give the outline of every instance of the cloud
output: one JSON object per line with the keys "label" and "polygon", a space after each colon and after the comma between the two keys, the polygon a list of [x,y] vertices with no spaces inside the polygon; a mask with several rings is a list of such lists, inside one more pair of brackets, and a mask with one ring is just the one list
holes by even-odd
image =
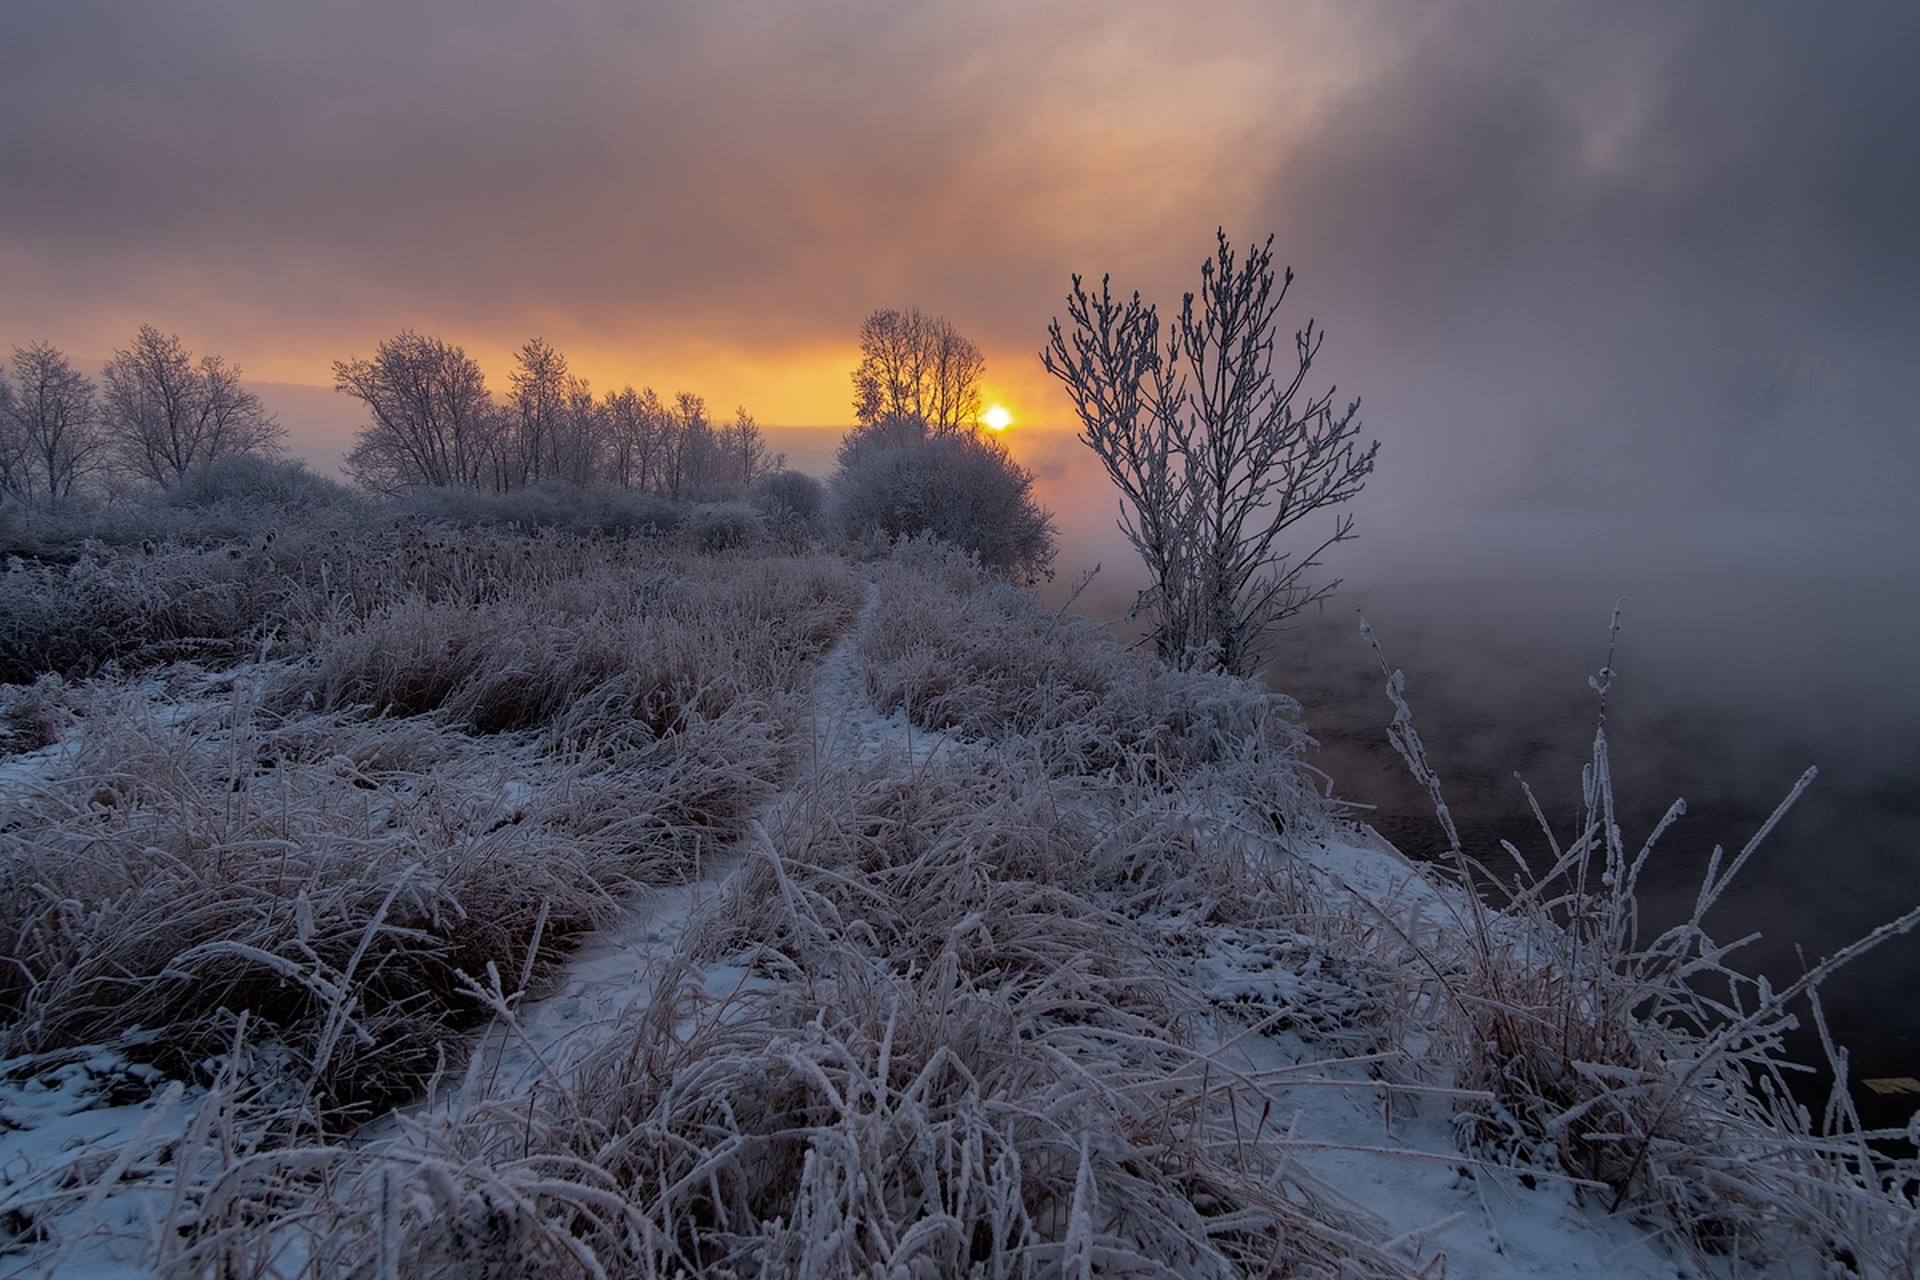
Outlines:
{"label": "cloud", "polygon": [[9,150],[15,180],[0,188],[0,255],[33,261],[41,297],[10,305],[9,325],[29,304],[74,326],[128,302],[245,331],[277,330],[299,347],[333,350],[408,326],[451,329],[475,346],[508,345],[535,331],[572,343],[817,347],[879,304],[924,304],[1026,359],[1072,259],[1103,257],[1196,216],[1228,169],[1220,120],[1261,87],[1260,64],[1156,7],[822,3],[803,6],[572,3],[534,6],[444,1],[403,5],[105,4],[30,7],[1,20],[0,109],[39,123]]}
{"label": "cloud", "polygon": [[[1377,391],[1370,409],[1402,432],[1383,455],[1383,478],[1413,459],[1422,484],[1461,492],[1522,491],[1531,502],[1832,502],[1862,449],[1908,457],[1920,387],[1912,376],[1920,266],[1920,175],[1908,159],[1920,146],[1920,99],[1905,68],[1920,12],[1887,4],[1833,13],[1782,4],[1523,6],[1466,1],[1430,7],[1383,73],[1329,108],[1325,125],[1289,158],[1265,205],[1304,278],[1331,291],[1333,337]],[[1814,432],[1813,457],[1786,444]],[[1876,502],[1896,500],[1871,476]]]}
{"label": "cloud", "polygon": [[[1028,424],[1060,424],[1065,409],[1033,359],[1073,272],[1104,273],[1174,308],[1222,224],[1241,243],[1278,230],[1278,252],[1300,270],[1296,304],[1328,326],[1325,377],[1366,398],[1363,418],[1387,440],[1378,484],[1410,496],[1560,500],[1605,460],[1588,442],[1619,441],[1637,458],[1673,441],[1667,476],[1638,465],[1621,481],[1637,500],[1691,499],[1725,458],[1783,450],[1794,416],[1858,420],[1847,447],[1888,447],[1910,401],[1900,362],[1912,351],[1920,116],[1903,60],[1920,23],[1910,5],[1866,4],[1838,13],[1780,4],[1432,3],[1021,4],[824,0],[810,4],[431,1],[305,5],[206,0],[166,6],[80,0],[0,11],[0,112],[19,122],[0,161],[0,342],[46,337],[81,356],[102,356],[148,320],[274,381],[326,383],[327,365],[407,326],[444,334],[498,370],[527,336],[547,336],[596,382],[688,386],[774,421],[843,420],[855,326],[876,305],[916,305],[948,316],[988,352],[990,382]],[[1853,400],[1837,415],[1790,403],[1753,444],[1754,407],[1789,373]]]}

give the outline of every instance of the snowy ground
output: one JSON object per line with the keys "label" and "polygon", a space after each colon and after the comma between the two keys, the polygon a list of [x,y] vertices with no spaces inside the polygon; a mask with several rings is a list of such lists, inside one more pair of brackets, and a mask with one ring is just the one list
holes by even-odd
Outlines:
{"label": "snowy ground", "polygon": [[[1266,1124],[1287,1130],[1303,1164],[1326,1186],[1374,1220],[1420,1264],[1439,1263],[1436,1274],[1492,1280],[1576,1276],[1647,1278],[1692,1275],[1691,1267],[1624,1217],[1610,1215],[1568,1185],[1461,1158],[1450,1138],[1447,1106],[1418,1090],[1399,1097],[1369,1075],[1366,1061],[1325,1061],[1295,1035],[1244,1031],[1224,1036],[1216,1049],[1223,1070],[1243,1072],[1273,1106]],[[710,881],[658,892],[626,923],[589,943],[568,970],[562,989],[524,1012],[525,1047],[509,1048],[503,1031],[480,1057],[495,1099],[526,1087],[562,1059],[587,1052],[597,1028],[615,1027],[652,997],[654,976],[671,961],[680,938],[722,894],[725,868]],[[814,689],[815,770],[862,768],[882,761],[906,770],[935,752],[974,750],[971,744],[914,730],[902,712],[882,717],[869,702],[850,634],[823,660]],[[1299,997],[1303,976],[1289,968],[1285,939],[1260,939],[1190,921],[1166,922],[1192,960],[1198,981],[1224,1006],[1262,994],[1278,1001]],[[1399,913],[1431,891],[1384,841],[1363,839],[1302,849],[1301,855],[1325,883]],[[704,986],[719,997],[755,980],[744,969],[728,966],[707,970]]]}
{"label": "snowy ground", "polygon": [[[1683,1255],[1565,1181],[1497,1168],[1457,1153],[1443,1085],[1384,1076],[1365,1046],[1330,1056],[1328,1038],[1303,1039],[1271,1011],[1314,1009],[1333,1026],[1351,989],[1323,974],[1327,960],[1296,938],[1170,914],[1146,923],[1165,940],[1166,962],[1189,975],[1223,1013],[1207,1049],[1221,1074],[1244,1077],[1239,1103],[1250,1132],[1281,1133],[1302,1173],[1375,1226],[1378,1240],[1426,1274],[1459,1277],[1672,1277],[1698,1274]],[[143,1175],[160,1141],[188,1130],[204,1097],[169,1085],[155,1095],[139,1070],[110,1054],[79,1052],[23,1075],[0,1062],[0,1209],[35,1228],[0,1254],[0,1275],[138,1276],[145,1224],[166,1208]],[[510,1109],[532,1091],[551,1087],[623,1026],[646,1014],[664,973],[685,962],[684,940],[699,929],[756,851],[749,846],[690,884],[648,892],[624,920],[586,939],[557,978],[487,1030],[463,1075],[409,1112],[371,1126],[360,1138],[369,1150],[433,1140],[434,1120],[480,1105]],[[823,772],[912,768],[938,753],[989,749],[913,729],[901,713],[883,716],[871,705],[855,650],[858,632],[844,636],[821,662],[813,691],[814,741],[796,786]],[[1396,852],[1364,831],[1328,842],[1297,845],[1291,855],[1331,896],[1365,901],[1383,917],[1441,923],[1448,909]],[[745,965],[716,964],[702,970],[698,984],[716,998],[771,980]],[[56,762],[50,753],[9,765],[12,780]],[[56,1216],[35,1212],[39,1194],[63,1206]],[[79,1182],[95,1189],[81,1201],[58,1189]]]}

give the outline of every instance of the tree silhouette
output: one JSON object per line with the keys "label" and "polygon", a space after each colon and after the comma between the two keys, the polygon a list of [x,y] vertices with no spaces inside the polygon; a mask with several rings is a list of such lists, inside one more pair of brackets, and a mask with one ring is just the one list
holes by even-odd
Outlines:
{"label": "tree silhouette", "polygon": [[171,484],[196,465],[240,453],[276,450],[285,432],[263,408],[257,396],[239,385],[240,370],[214,355],[202,356],[197,364],[176,335],[164,335],[151,325],[141,326],[131,347],[117,351],[104,368],[104,421],[121,464],[128,472],[163,486]]}
{"label": "tree silhouette", "polygon": [[853,374],[855,419],[861,426],[872,426],[888,419],[915,418],[936,434],[972,427],[979,416],[984,360],[977,347],[942,317],[927,316],[915,308],[905,312],[884,308],[869,315],[860,328],[861,359]]}

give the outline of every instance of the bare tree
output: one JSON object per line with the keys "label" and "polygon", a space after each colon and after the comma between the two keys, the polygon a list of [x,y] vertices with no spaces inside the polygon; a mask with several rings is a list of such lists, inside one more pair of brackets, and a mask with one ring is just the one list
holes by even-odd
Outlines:
{"label": "bare tree", "polygon": [[588,486],[599,476],[603,458],[608,450],[609,419],[603,406],[596,401],[586,380],[570,375],[565,384],[563,408],[554,435],[550,474],[578,487]]}
{"label": "bare tree", "polygon": [[1122,497],[1121,528],[1146,562],[1152,582],[1135,607],[1154,616],[1157,651],[1167,662],[1249,674],[1257,668],[1278,626],[1307,605],[1331,595],[1339,580],[1313,589],[1302,578],[1328,548],[1352,536],[1352,515],[1337,515],[1330,533],[1301,557],[1281,548],[1281,536],[1311,513],[1352,499],[1373,469],[1378,442],[1358,448],[1357,399],[1341,414],[1333,410],[1334,389],[1297,401],[1324,336],[1311,319],[1294,336],[1293,368],[1275,376],[1276,317],[1294,278],[1289,268],[1276,288],[1271,237],[1239,262],[1222,229],[1215,257],[1203,264],[1201,291],[1185,295],[1179,319],[1162,346],[1159,317],[1136,293],[1124,303],[1113,296],[1107,277],[1095,297],[1076,274],[1067,306],[1071,337],[1053,320],[1042,359],[1047,371],[1062,382],[1083,425],[1080,439],[1097,453]]}
{"label": "bare tree", "polygon": [[62,353],[44,341],[12,349],[12,382],[0,374],[0,490],[23,499],[57,501],[71,494],[77,481],[97,465],[104,451],[105,441],[96,405],[96,388],[90,379],[73,369]]}
{"label": "bare tree", "polygon": [[480,368],[461,348],[408,331],[380,343],[373,358],[334,362],[335,388],[365,403],[372,421],[359,433],[347,461],[348,470],[359,482],[382,492],[400,492],[419,487],[482,487],[493,469],[499,420]]}
{"label": "bare tree", "polygon": [[727,485],[749,488],[764,475],[784,464],[784,455],[771,458],[762,433],[757,423],[744,407],[737,407],[734,421],[717,432],[717,443],[721,458],[720,477]]}
{"label": "bare tree", "polygon": [[630,385],[617,393],[609,393],[603,405],[608,443],[606,471],[609,480],[625,489],[647,490],[659,484],[662,458],[670,433],[669,412],[651,387],[637,393]]}
{"label": "bare tree", "polygon": [[662,455],[661,490],[676,500],[713,482],[713,472],[717,450],[713,430],[704,398],[696,394],[684,391],[676,393],[674,406],[668,412]]}
{"label": "bare tree", "polygon": [[6,376],[4,367],[0,367],[0,497],[22,498],[25,480],[21,473],[26,455],[24,440],[18,430],[14,415],[16,401],[11,383]]}
{"label": "bare tree", "polygon": [[238,453],[276,451],[285,433],[255,395],[240,386],[240,369],[211,354],[196,362],[176,335],[163,335],[151,325],[142,325],[129,349],[116,351],[105,367],[104,422],[122,466],[130,473],[164,486],[172,483],[193,466]]}
{"label": "bare tree", "polygon": [[503,442],[497,486],[504,490],[535,482],[556,470],[558,446],[566,404],[569,375],[565,357],[541,338],[533,338],[521,348],[510,376],[507,403],[513,426],[510,439]]}
{"label": "bare tree", "polygon": [[945,318],[925,315],[915,308],[905,312],[884,308],[869,315],[860,328],[861,360],[853,374],[855,420],[868,427],[890,418],[917,418],[936,434],[972,427],[979,416],[984,359],[975,344],[960,335]]}

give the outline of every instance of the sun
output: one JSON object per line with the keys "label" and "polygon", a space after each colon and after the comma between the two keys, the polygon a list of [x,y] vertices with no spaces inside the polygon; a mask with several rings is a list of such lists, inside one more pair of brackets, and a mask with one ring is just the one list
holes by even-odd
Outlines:
{"label": "sun", "polygon": [[1004,406],[994,405],[986,410],[982,417],[984,424],[996,432],[1005,430],[1013,420],[1011,413]]}

